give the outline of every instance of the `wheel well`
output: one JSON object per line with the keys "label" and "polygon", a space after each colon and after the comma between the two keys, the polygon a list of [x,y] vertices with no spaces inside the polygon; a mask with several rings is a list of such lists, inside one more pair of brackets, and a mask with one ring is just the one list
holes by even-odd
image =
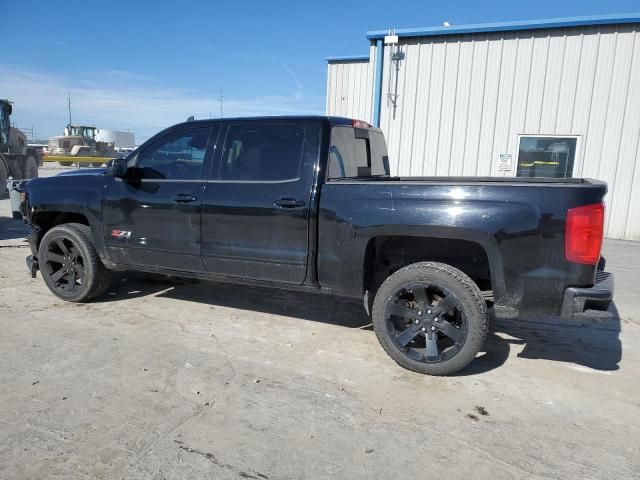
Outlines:
{"label": "wheel well", "polygon": [[444,263],[452,266],[467,274],[482,290],[491,290],[491,276],[489,260],[485,250],[478,242],[457,239],[405,236],[381,236],[373,238],[368,242],[365,254],[364,279],[365,290],[375,291],[386,278],[401,268],[410,264],[422,261],[435,261]]}
{"label": "wheel well", "polygon": [[32,220],[32,224],[37,227],[38,233],[37,246],[39,246],[40,240],[48,230],[58,225],[68,223],[80,223],[89,226],[88,219],[83,215],[79,213],[67,212],[38,212]]}

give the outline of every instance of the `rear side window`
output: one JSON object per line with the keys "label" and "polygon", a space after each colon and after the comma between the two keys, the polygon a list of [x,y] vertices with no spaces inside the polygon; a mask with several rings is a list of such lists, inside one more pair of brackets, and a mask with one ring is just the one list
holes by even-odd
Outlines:
{"label": "rear side window", "polygon": [[354,128],[346,126],[332,128],[327,179],[389,175],[389,163],[385,140],[381,133],[373,130]]}
{"label": "rear side window", "polygon": [[220,175],[220,180],[243,181],[282,181],[298,179],[304,144],[304,127],[295,125],[241,125],[229,127],[222,155]]}

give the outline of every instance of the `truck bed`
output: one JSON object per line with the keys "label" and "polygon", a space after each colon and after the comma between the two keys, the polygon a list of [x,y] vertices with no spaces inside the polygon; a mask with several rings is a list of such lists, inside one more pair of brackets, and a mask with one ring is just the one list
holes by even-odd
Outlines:
{"label": "truck bed", "polygon": [[[458,249],[474,251],[479,247],[478,263],[488,258],[492,286],[497,309],[502,311],[553,314],[561,312],[561,293],[568,287],[589,287],[594,284],[595,272],[593,266],[568,262],[565,258],[565,228],[566,216],[569,209],[602,202],[607,190],[607,184],[596,180],[579,178],[561,179],[496,177],[381,177],[349,178],[328,181],[322,187],[320,202],[319,233],[319,279],[321,284],[333,287],[337,291],[352,290],[353,297],[358,296],[363,274],[361,266],[366,260],[354,256],[353,252],[371,252],[371,245],[383,245],[394,237],[439,239],[427,248],[430,255],[450,264]],[[406,246],[412,242],[408,240],[401,249],[405,255],[412,247]]]}
{"label": "truck bed", "polygon": [[587,178],[568,178],[520,177],[481,177],[459,176],[441,176],[437,177],[429,176],[413,176],[409,177],[393,176],[374,176],[370,177],[348,178],[333,179],[329,182],[347,183],[360,182],[396,182],[419,183],[432,183],[448,185],[453,184],[466,185],[482,183],[483,184],[494,184],[498,185],[511,184],[515,186],[535,184],[538,185],[582,185],[586,184],[593,185],[605,185],[603,181]]}

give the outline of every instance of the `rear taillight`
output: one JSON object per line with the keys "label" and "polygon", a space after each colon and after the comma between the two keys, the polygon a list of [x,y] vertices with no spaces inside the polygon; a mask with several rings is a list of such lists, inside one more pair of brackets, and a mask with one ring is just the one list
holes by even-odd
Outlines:
{"label": "rear taillight", "polygon": [[600,203],[569,209],[566,218],[565,241],[565,258],[569,261],[583,264],[596,265],[600,257],[603,234],[604,216],[604,205]]}

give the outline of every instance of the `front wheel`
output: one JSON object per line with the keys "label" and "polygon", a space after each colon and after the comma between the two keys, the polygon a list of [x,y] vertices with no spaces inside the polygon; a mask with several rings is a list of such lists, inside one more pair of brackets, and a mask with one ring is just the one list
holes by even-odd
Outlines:
{"label": "front wheel", "polygon": [[384,349],[400,366],[419,373],[434,375],[449,375],[463,368],[474,359],[482,347],[488,331],[488,321],[486,304],[478,287],[468,276],[459,270],[446,264],[434,262],[421,262],[404,267],[388,277],[377,292],[373,305],[372,316],[373,326],[378,339]]}
{"label": "front wheel", "polygon": [[6,168],[3,159],[0,154],[0,198],[4,198],[4,197],[7,192],[7,185],[9,173]]}
{"label": "front wheel", "polygon": [[64,300],[75,302],[83,302],[100,295],[106,291],[110,283],[111,273],[102,263],[91,240],[90,228],[84,224],[70,223],[56,226],[52,228],[44,235],[39,248],[38,257],[41,273],[46,284],[53,294]]}

